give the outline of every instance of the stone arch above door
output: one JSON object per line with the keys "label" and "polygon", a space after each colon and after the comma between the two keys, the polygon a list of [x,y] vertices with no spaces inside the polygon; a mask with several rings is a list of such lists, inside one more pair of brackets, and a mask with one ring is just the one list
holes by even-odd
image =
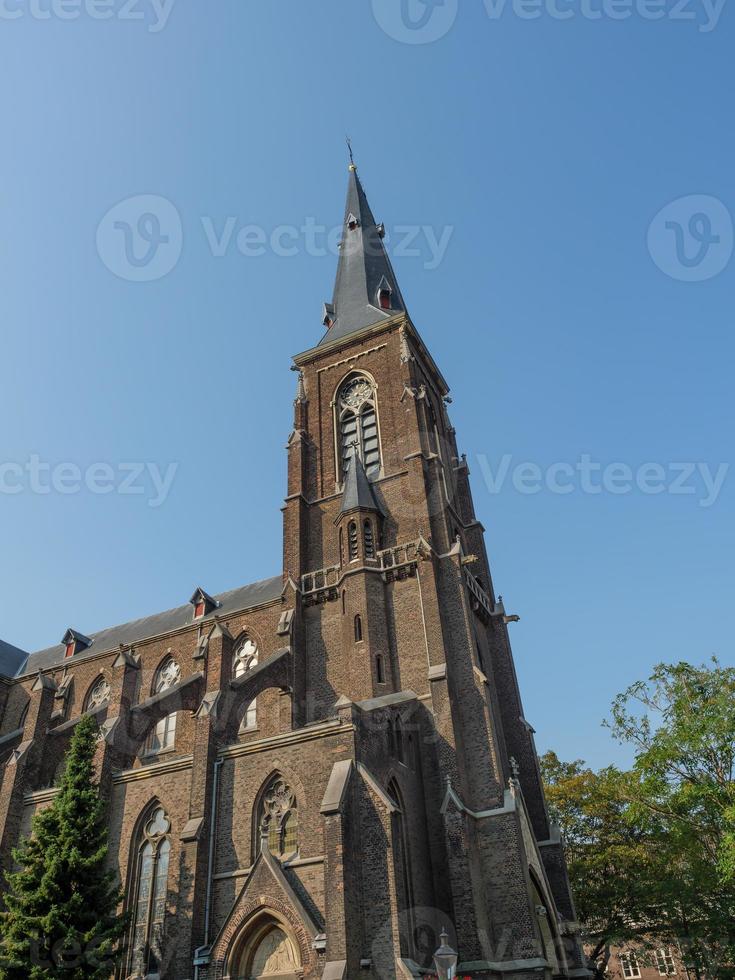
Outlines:
{"label": "stone arch above door", "polygon": [[253,927],[240,945],[234,964],[233,980],[297,980],[301,974],[300,958],[298,946],[291,937],[281,921],[266,914]]}
{"label": "stone arch above door", "polygon": [[[212,951],[213,964],[220,964],[217,976],[224,976],[225,980],[250,980],[251,976],[262,977],[266,980],[299,980],[305,975],[312,975],[317,960],[312,945],[313,938],[306,931],[303,924],[286,903],[263,896],[237,908],[218,938]],[[279,930],[288,940],[286,948],[294,968],[284,973],[252,972],[253,966],[259,970],[267,964],[271,954],[278,953],[271,965],[278,959],[285,963],[283,946],[270,947],[261,945],[274,930]],[[261,959],[256,961],[259,952],[263,953]]]}

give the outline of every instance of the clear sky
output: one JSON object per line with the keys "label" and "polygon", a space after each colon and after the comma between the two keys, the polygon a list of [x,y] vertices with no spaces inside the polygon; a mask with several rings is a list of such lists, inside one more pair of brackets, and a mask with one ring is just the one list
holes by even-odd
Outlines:
{"label": "clear sky", "polygon": [[[538,730],[538,745],[600,765],[623,757],[599,725],[614,694],[662,660],[720,658],[732,664],[735,471],[708,492],[721,464],[733,463],[733,279],[731,216],[735,214],[733,100],[735,10],[700,0],[446,0],[434,9],[413,0],[286,2],[282,0],[158,0],[0,0],[1,119],[0,266],[2,441],[0,445],[0,637],[30,651],[58,641],[69,624],[85,633],[183,603],[198,583],[212,593],[280,572],[285,456],[295,385],[289,358],[321,337],[321,303],[331,297],[335,262],[322,231],[341,221],[346,181],[345,133],[349,133],[371,205],[401,252],[394,264],[413,319],[453,388],[452,418],[471,466],[478,514],[485,525],[496,587],[520,622],[511,627],[527,717]],[[151,473],[163,480],[176,467],[169,490],[156,491]]]}

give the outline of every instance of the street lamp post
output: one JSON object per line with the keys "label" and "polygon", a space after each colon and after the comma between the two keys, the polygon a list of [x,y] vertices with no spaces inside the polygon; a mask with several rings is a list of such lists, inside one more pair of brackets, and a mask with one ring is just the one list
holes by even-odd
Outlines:
{"label": "street lamp post", "polygon": [[434,961],[438,975],[441,980],[453,980],[458,959],[458,955],[448,944],[448,935],[444,929],[440,935],[441,944],[434,954]]}

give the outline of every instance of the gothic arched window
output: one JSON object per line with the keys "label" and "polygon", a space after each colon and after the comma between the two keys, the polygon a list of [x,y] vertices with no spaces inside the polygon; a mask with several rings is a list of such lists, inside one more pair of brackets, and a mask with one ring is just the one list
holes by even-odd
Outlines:
{"label": "gothic arched window", "polygon": [[242,676],[258,664],[258,648],[256,643],[250,637],[246,636],[237,644],[233,657],[233,676],[236,678]]}
{"label": "gothic arched window", "polygon": [[377,418],[377,398],[374,385],[366,375],[350,375],[339,389],[336,401],[337,425],[341,458],[341,468],[339,479],[343,479],[349,466],[349,461],[354,445],[368,475],[378,471],[381,465]]}
{"label": "gothic arched window", "polygon": [[[149,735],[145,745],[144,755],[152,755],[174,747],[176,730],[177,716],[176,712],[171,712],[158,720]],[[154,678],[153,693],[160,694],[177,684],[181,678],[181,669],[179,664],[172,656],[168,656],[160,665]]]}
{"label": "gothic arched window", "polygon": [[408,927],[405,937],[401,929],[401,950],[404,955],[413,957],[414,951],[415,924],[413,920],[414,916],[414,902],[410,847],[408,831],[406,824],[406,811],[400,789],[394,780],[388,785],[388,793],[396,801],[398,808],[392,815],[392,845],[399,912],[408,918]]}
{"label": "gothic arched window", "polygon": [[355,642],[361,642],[363,638],[363,634],[362,621],[361,617],[358,613],[354,619],[354,634]]}
{"label": "gothic arched window", "polygon": [[166,907],[166,898],[170,851],[170,822],[162,807],[157,806],[143,825],[136,845],[134,878],[131,891],[132,901],[132,928],[130,946],[130,975],[137,977],[145,977],[158,974],[162,961],[163,929]]}
{"label": "gothic arched window", "polygon": [[259,825],[263,834],[267,835],[268,847],[273,855],[283,858],[298,851],[298,820],[296,796],[281,775],[276,775],[271,781],[261,797],[259,819]]}
{"label": "gothic arched window", "polygon": [[109,683],[103,675],[92,686],[87,696],[84,711],[91,711],[99,707],[109,700],[111,691]]}

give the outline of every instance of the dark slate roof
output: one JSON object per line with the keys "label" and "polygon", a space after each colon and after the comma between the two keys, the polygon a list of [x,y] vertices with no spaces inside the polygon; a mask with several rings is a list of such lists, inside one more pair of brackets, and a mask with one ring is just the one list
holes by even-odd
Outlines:
{"label": "dark slate roof", "polygon": [[[73,663],[97,654],[117,650],[121,644],[127,646],[151,637],[173,631],[192,623],[192,610],[190,602],[176,608],[94,633],[90,637],[92,642],[90,647],[74,656]],[[281,575],[237,588],[214,597],[218,603],[218,607],[198,622],[212,621],[214,615],[223,616],[273,600],[280,596],[283,588],[283,581]],[[4,661],[4,650],[16,651],[21,659],[16,661],[15,669],[6,671],[9,676],[34,673],[41,669],[65,662],[65,649],[61,643],[29,655],[0,642],[0,666]]]}
{"label": "dark slate roof", "polygon": [[25,662],[28,657],[28,653],[4,641],[0,640],[0,673],[8,677],[15,676]]}
{"label": "dark slate roof", "polygon": [[383,509],[377,501],[366,473],[361,459],[353,447],[348,469],[344,485],[340,513],[343,514],[356,509],[372,510],[384,514]]}
{"label": "dark slate roof", "polygon": [[[355,168],[350,166],[343,233],[331,309],[334,323],[319,343],[326,344],[389,318],[406,309],[397,281],[383,243],[381,228],[377,226]],[[378,291],[384,280],[391,293],[391,310],[383,310],[378,305]],[[351,216],[357,219],[357,226],[351,230],[348,223]]]}

